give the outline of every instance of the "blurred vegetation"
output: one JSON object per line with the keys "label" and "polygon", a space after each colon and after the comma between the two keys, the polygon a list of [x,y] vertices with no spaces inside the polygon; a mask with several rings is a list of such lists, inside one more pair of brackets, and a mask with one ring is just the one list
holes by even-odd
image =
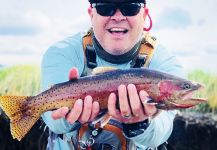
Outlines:
{"label": "blurred vegetation", "polygon": [[201,83],[205,86],[205,88],[195,93],[195,96],[199,97],[203,97],[208,99],[208,103],[206,103],[199,105],[195,108],[189,109],[193,111],[208,112],[217,113],[217,75],[212,74],[205,72],[201,70],[196,70],[194,71],[193,71],[188,74],[188,78],[191,80]]}
{"label": "blurred vegetation", "polygon": [[[39,66],[27,65],[23,65],[21,66],[16,66],[0,69],[0,95],[2,94],[15,95],[36,95],[40,90],[40,68]],[[199,91],[194,95],[197,97],[204,97],[208,99],[208,103],[203,104],[199,105],[194,108],[188,110],[192,111],[207,112],[217,112],[217,75],[215,75],[205,72],[201,70],[196,70],[188,73],[188,78],[191,80],[201,83],[205,85],[204,89]]]}
{"label": "blurred vegetation", "polygon": [[27,65],[19,65],[21,66],[5,67],[7,68],[0,69],[0,95],[4,94],[13,95],[36,95],[40,90],[40,68],[39,66]]}

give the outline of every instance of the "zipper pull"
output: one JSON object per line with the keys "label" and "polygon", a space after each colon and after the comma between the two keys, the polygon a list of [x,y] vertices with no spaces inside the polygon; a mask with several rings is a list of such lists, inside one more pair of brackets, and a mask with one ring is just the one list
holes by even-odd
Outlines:
{"label": "zipper pull", "polygon": [[87,141],[86,140],[87,150],[91,150],[91,146],[95,143],[95,140],[94,139],[91,135]]}

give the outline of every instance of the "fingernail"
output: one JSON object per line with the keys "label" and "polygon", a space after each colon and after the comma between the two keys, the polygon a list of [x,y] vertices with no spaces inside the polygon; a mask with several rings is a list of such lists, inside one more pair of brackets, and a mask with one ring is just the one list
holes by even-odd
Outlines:
{"label": "fingernail", "polygon": [[122,89],[126,89],[126,86],[123,84],[121,84],[118,88],[118,90]]}
{"label": "fingernail", "polygon": [[79,99],[75,102],[79,104],[77,105],[81,105],[82,107],[83,103],[83,100],[81,99]]}
{"label": "fingernail", "polygon": [[64,115],[68,112],[68,108],[67,107],[61,110],[61,114]]}
{"label": "fingernail", "polygon": [[93,104],[94,107],[97,108],[99,107],[99,103],[96,101],[94,101]]}
{"label": "fingernail", "polygon": [[132,88],[130,89],[135,88],[135,85],[133,84],[128,84],[127,87],[128,89]]}
{"label": "fingernail", "polygon": [[92,97],[91,96],[87,96],[85,99],[86,103],[90,104],[91,102],[92,104]]}

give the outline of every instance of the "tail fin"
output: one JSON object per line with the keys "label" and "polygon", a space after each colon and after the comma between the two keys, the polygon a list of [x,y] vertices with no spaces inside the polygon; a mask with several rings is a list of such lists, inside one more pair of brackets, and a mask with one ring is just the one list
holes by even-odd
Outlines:
{"label": "tail fin", "polygon": [[29,112],[28,114],[28,110],[24,110],[26,109],[22,107],[25,105],[23,105],[27,100],[31,98],[32,97],[22,96],[0,96],[0,106],[9,118],[10,120],[11,129],[11,133],[14,139],[16,138],[17,139],[20,141],[27,133],[39,118],[39,116],[35,116],[35,113],[34,116]]}
{"label": "tail fin", "polygon": [[39,118],[40,117],[28,116],[24,116],[26,117],[22,117],[19,121],[13,122],[11,122],[11,133],[14,139],[18,139],[20,141],[28,132],[36,122]]}

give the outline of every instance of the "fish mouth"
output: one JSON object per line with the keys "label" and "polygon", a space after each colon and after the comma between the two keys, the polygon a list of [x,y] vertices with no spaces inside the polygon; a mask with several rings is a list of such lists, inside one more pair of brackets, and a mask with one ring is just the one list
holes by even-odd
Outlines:
{"label": "fish mouth", "polygon": [[200,84],[196,84],[195,87],[190,90],[184,92],[181,96],[182,97],[178,99],[168,100],[162,101],[162,102],[155,105],[156,107],[160,109],[164,109],[168,110],[180,108],[188,108],[193,107],[199,104],[204,103],[208,101],[206,98],[201,98],[193,97],[193,92],[200,89],[204,88],[204,86]]}
{"label": "fish mouth", "polygon": [[207,102],[207,99],[201,98],[188,98],[190,99],[177,100],[173,101],[169,101],[167,102],[171,104],[169,105],[172,105],[176,108],[188,108],[193,107],[197,105],[202,103]]}
{"label": "fish mouth", "polygon": [[195,83],[191,90],[189,90],[184,93],[183,92],[182,99],[171,101],[169,102],[172,104],[180,108],[187,108],[192,107],[201,103],[207,102],[207,99],[203,98],[201,98],[193,97],[193,92],[197,90],[200,90],[204,88],[204,85],[197,83]]}
{"label": "fish mouth", "polygon": [[184,108],[188,108],[193,107],[199,104],[207,102],[208,100],[204,98],[187,98],[189,99],[185,99],[177,100],[169,101],[169,100],[158,103],[155,104],[156,108],[166,110],[171,110],[179,108],[181,109]]}
{"label": "fish mouth", "polygon": [[184,100],[187,99],[192,98],[193,92],[199,90],[204,89],[205,86],[201,84],[197,83],[194,83],[194,85],[190,90],[186,90],[181,96],[183,101]]}

